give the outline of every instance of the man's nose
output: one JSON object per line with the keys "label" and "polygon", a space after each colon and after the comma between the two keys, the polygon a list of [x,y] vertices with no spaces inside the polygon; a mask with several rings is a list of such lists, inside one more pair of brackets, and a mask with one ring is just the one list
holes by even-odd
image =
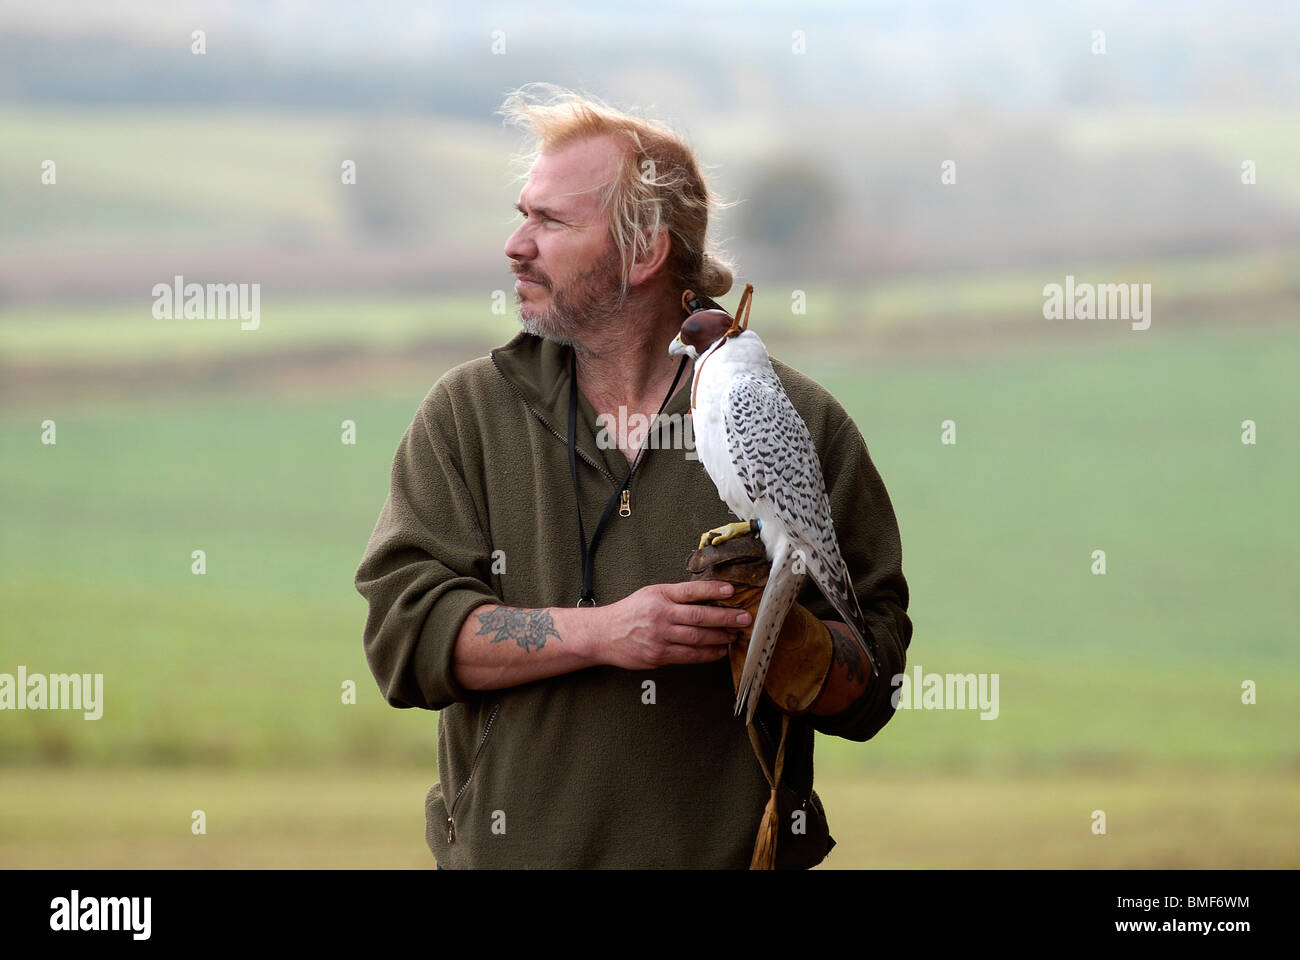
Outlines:
{"label": "man's nose", "polygon": [[515,261],[535,259],[537,252],[536,245],[533,239],[529,223],[525,220],[511,235],[506,242],[504,250],[507,257]]}

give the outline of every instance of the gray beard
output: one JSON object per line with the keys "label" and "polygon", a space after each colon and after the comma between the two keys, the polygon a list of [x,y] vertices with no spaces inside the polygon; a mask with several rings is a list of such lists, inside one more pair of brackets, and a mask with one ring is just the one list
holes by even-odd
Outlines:
{"label": "gray beard", "polygon": [[617,325],[619,315],[626,302],[618,277],[618,258],[615,252],[596,263],[592,270],[580,275],[565,289],[551,289],[551,306],[543,311],[526,313],[522,296],[518,300],[519,321],[524,331],[564,346],[579,346],[594,332]]}

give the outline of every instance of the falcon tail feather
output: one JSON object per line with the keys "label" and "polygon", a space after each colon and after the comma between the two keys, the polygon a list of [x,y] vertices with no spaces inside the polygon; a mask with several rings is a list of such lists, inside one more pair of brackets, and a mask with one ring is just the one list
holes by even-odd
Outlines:
{"label": "falcon tail feather", "polygon": [[751,723],[762,693],[763,684],[785,620],[799,593],[805,578],[804,574],[794,572],[794,554],[788,541],[783,541],[777,548],[751,633],[746,657],[738,684],[735,713],[738,717],[744,709],[746,725]]}
{"label": "falcon tail feather", "polygon": [[827,570],[817,564],[810,564],[810,574],[822,593],[841,616],[868,660],[873,674],[879,672],[878,657],[873,653],[874,640],[863,616],[847,565],[841,559],[839,577],[828,582]]}

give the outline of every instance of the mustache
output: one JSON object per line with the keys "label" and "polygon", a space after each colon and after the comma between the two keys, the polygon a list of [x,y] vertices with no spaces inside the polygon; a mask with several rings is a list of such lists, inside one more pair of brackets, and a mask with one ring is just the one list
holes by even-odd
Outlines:
{"label": "mustache", "polygon": [[525,271],[512,266],[511,271],[514,275],[520,278],[535,281],[549,288],[550,285],[548,281],[540,275]]}

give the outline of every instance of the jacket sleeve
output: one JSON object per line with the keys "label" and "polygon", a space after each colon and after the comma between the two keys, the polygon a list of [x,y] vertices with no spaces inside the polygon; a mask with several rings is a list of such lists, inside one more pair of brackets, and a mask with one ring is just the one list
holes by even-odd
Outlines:
{"label": "jacket sleeve", "polygon": [[473,698],[473,693],[462,688],[454,676],[453,657],[457,634],[467,616],[478,605],[501,602],[490,587],[490,552],[477,515],[475,504],[464,480],[454,439],[444,435],[434,424],[454,421],[449,409],[445,417],[437,412],[441,406],[450,407],[442,383],[431,391],[402,438],[394,458],[389,492],[355,576],[355,586],[370,606],[363,633],[367,662],[387,702],[394,707],[437,710]]}
{"label": "jacket sleeve", "polygon": [[[829,716],[804,715],[813,728],[825,734],[859,742],[871,739],[894,716],[892,677],[903,673],[913,628],[907,612],[909,592],[902,570],[901,541],[897,522],[886,488],[871,460],[865,443],[853,420],[847,415],[822,454],[824,475],[840,550],[851,574],[862,613],[873,636],[880,660],[878,672],[872,672],[862,696],[843,712]],[[842,619],[810,579],[800,601],[821,619],[836,620]]]}

